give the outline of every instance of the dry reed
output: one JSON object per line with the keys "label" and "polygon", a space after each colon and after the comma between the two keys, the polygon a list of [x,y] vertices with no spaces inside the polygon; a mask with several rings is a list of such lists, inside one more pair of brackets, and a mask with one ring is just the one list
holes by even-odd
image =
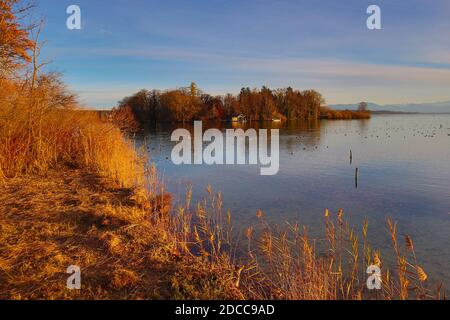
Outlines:
{"label": "dry reed", "polygon": [[111,124],[100,120],[95,112],[84,111],[76,107],[76,103],[74,97],[67,93],[63,85],[55,75],[43,75],[39,80],[35,88],[30,91],[28,83],[1,79],[0,95],[0,179],[17,176],[24,173],[44,173],[49,169],[61,164],[90,168],[105,176],[112,177],[125,186],[134,186],[143,183],[142,160],[137,154],[131,142],[124,138],[120,130]]}

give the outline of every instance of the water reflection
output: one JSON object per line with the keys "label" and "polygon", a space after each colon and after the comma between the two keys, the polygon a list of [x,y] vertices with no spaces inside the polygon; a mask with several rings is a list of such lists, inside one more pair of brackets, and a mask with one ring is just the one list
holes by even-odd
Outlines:
{"label": "water reflection", "polygon": [[[176,126],[162,125],[148,130],[138,142],[146,144],[151,160],[156,163],[169,191],[173,193],[176,199],[183,199],[187,184],[192,184],[194,191],[193,201],[199,201],[204,195],[205,187],[210,183],[216,191],[223,191],[224,207],[231,209],[238,226],[247,226],[254,222],[256,210],[262,209],[274,223],[298,221],[311,227],[311,234],[320,234],[323,210],[328,207],[333,213],[342,207],[355,225],[361,224],[365,218],[369,218],[372,242],[381,249],[389,247],[389,240],[385,232],[385,220],[388,216],[399,221],[400,233],[413,236],[423,264],[430,273],[430,278],[443,280],[450,286],[450,247],[448,243],[448,233],[450,226],[450,116],[412,115],[408,116],[375,116],[371,120],[349,121],[313,121],[277,123],[265,122],[251,124],[256,129],[280,129],[280,171],[278,175],[269,177],[260,177],[259,166],[174,166],[169,159],[173,144],[169,137]],[[205,123],[203,128],[235,128],[248,129],[249,123]],[[358,189],[355,188],[355,168],[359,168]],[[193,134],[193,125],[185,125],[187,129]],[[348,161],[351,149],[353,156],[352,162]]]}
{"label": "water reflection", "polygon": [[[232,122],[203,122],[203,131],[214,128],[215,129],[220,129],[224,134],[226,129],[239,129],[246,130],[251,128],[256,130],[258,136],[260,128],[269,130],[274,129],[280,129],[280,148],[292,152],[300,150],[309,151],[320,145],[320,138],[322,134],[320,120],[312,120],[310,121],[289,121],[284,123],[278,122],[254,122],[250,123]],[[148,128],[143,135],[139,137],[139,140],[146,140],[150,149],[154,151],[174,144],[170,142],[170,134],[176,129],[182,128],[188,130],[193,137],[194,135],[194,125],[190,123],[188,124],[159,124],[153,127]],[[155,146],[157,143],[157,149]]]}

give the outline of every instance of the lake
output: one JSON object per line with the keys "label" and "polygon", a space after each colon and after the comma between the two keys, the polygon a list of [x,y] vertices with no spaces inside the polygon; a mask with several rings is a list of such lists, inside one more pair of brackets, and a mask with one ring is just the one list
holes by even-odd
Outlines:
{"label": "lake", "polygon": [[[156,164],[169,192],[173,194],[176,201],[183,201],[187,185],[192,184],[194,201],[205,197],[207,185],[211,185],[215,191],[222,191],[225,209],[231,209],[235,225],[244,227],[256,223],[256,211],[261,209],[272,223],[281,224],[287,221],[308,225],[311,234],[321,235],[324,211],[327,207],[334,213],[343,208],[352,225],[360,227],[366,217],[369,221],[369,240],[385,254],[390,252],[390,238],[387,231],[386,220],[389,216],[399,222],[399,234],[401,243],[406,233],[413,238],[419,261],[429,275],[431,281],[442,280],[448,289],[450,285],[450,115],[375,115],[369,120],[355,120],[351,121],[325,120],[309,122],[267,123],[251,123],[254,128],[280,128],[280,170],[276,176],[260,176],[260,165],[223,165],[219,166],[195,165],[174,166],[169,158],[174,144],[169,138],[176,126],[162,126],[149,130],[139,142],[146,142],[151,161]],[[235,127],[240,125],[222,123],[211,127]],[[355,186],[355,168],[359,170],[358,187]],[[350,164],[350,149],[354,160]]]}

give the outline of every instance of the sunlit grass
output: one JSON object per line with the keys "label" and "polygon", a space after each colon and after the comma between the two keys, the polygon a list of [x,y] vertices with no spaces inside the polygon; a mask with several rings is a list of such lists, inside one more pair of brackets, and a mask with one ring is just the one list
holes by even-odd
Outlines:
{"label": "sunlit grass", "polygon": [[0,178],[13,177],[21,174],[36,173],[43,173],[59,164],[87,167],[109,177],[112,177],[125,186],[134,186],[143,183],[143,162],[136,152],[132,142],[126,139],[119,130],[111,123],[100,120],[96,113],[82,110],[76,107],[75,102],[60,83],[53,79],[42,80],[38,87],[32,91],[26,89],[26,83],[22,83],[3,80],[0,89]]}

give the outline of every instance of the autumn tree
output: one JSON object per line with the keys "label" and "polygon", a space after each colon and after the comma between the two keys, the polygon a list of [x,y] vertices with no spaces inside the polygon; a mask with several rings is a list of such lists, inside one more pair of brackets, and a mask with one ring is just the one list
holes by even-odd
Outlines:
{"label": "autumn tree", "polygon": [[199,91],[196,83],[192,82],[189,89],[189,93],[190,97],[188,105],[187,105],[183,107],[183,111],[185,114],[183,117],[182,121],[184,122],[186,117],[187,119],[191,118],[191,119],[195,117],[201,109],[201,101],[199,97]]}
{"label": "autumn tree", "polygon": [[129,97],[124,98],[123,100],[119,102],[119,107],[126,108],[130,108],[135,117],[142,122],[148,122],[150,114],[151,106],[151,96],[148,90],[143,89],[135,94]]}
{"label": "autumn tree", "polygon": [[192,82],[190,86],[190,91],[191,97],[197,97],[198,92],[198,88],[196,83],[194,82]]}
{"label": "autumn tree", "polygon": [[228,118],[232,118],[231,117],[240,113],[240,110],[238,100],[234,95],[230,94],[226,94],[224,98],[223,97],[223,102],[224,116]]}
{"label": "autumn tree", "polygon": [[172,120],[182,122],[191,121],[195,115],[196,110],[192,109],[191,101],[191,96],[182,90],[173,90],[163,93],[161,96],[161,103],[163,107],[167,109],[170,113]]}
{"label": "autumn tree", "polygon": [[307,119],[310,120],[314,119],[318,119],[320,115],[320,108],[321,106],[325,101],[321,94],[318,92],[314,90],[307,90],[303,92],[302,93],[302,94],[305,100],[307,113]]}
{"label": "autumn tree", "polygon": [[130,97],[125,98],[119,103],[119,108],[130,108],[142,126],[148,124],[149,120],[153,122],[183,122],[195,120],[225,120],[242,114],[250,121],[269,121],[275,118],[279,119],[302,120],[314,120],[320,118],[320,108],[324,101],[320,93],[314,90],[299,91],[290,87],[283,89],[277,89],[273,90],[265,86],[260,89],[244,87],[237,96],[230,94],[223,96],[213,96],[201,91],[193,81],[190,86],[161,92],[156,90],[150,91],[142,90]]}
{"label": "autumn tree", "polygon": [[251,120],[251,114],[250,116],[251,107],[251,103],[250,99],[251,95],[251,91],[249,87],[245,88],[242,88],[240,93],[239,96],[240,112],[242,113]]}
{"label": "autumn tree", "polygon": [[278,111],[274,99],[272,92],[270,89],[264,86],[261,91],[261,112],[260,119],[264,119],[268,120],[272,119],[273,115]]}
{"label": "autumn tree", "polygon": [[0,3],[0,78],[4,78],[9,76],[13,73],[20,67],[32,61],[29,52],[34,47],[34,42],[29,37],[29,28],[22,26],[20,21],[25,13],[29,10],[30,6],[19,7],[19,0],[1,0]]}

